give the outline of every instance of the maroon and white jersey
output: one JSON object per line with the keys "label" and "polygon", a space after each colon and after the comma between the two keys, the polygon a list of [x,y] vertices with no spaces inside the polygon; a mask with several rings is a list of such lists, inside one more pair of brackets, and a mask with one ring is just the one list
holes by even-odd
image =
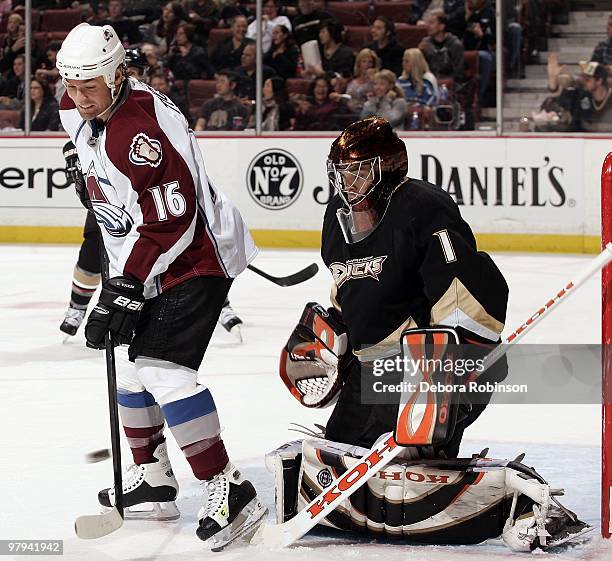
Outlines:
{"label": "maroon and white jersey", "polygon": [[183,115],[167,97],[144,84],[130,78],[122,87],[119,100],[102,129],[95,121],[84,121],[66,93],[61,100],[60,115],[63,126],[76,146],[88,191],[109,258],[110,277],[122,275],[139,280],[145,285],[145,297],[150,298],[192,277],[211,276],[236,277],[256,255],[257,249],[239,212],[209,181],[197,142]]}

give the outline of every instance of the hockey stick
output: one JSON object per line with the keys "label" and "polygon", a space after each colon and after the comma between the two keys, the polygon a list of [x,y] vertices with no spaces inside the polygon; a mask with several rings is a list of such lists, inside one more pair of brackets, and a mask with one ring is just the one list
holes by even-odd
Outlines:
{"label": "hockey stick", "polygon": [[[105,339],[105,352],[107,376],[107,382],[113,467],[115,498],[115,506],[109,511],[101,514],[79,516],[75,522],[75,531],[78,537],[84,539],[94,539],[102,537],[115,531],[123,525],[123,516],[124,512],[123,503],[121,456],[117,394],[116,373],[114,347],[111,334],[107,333]],[[103,282],[108,280],[108,263],[100,231],[100,254],[102,266],[102,276]]]}
{"label": "hockey stick", "polygon": [[312,263],[311,265],[291,275],[283,277],[275,277],[250,264],[246,268],[281,287],[289,287],[306,281],[315,276],[319,269],[317,263]]}
{"label": "hockey stick", "polygon": [[[340,504],[347,499],[381,469],[395,458],[403,449],[390,434],[385,436],[383,441],[375,445],[354,467],[332,481],[330,485],[293,518],[281,524],[263,524],[252,537],[251,544],[262,543],[267,546],[286,547],[302,537],[320,521],[331,513]],[[481,374],[503,356],[511,345],[515,344],[539,321],[562,302],[589,278],[612,260],[612,243],[608,243],[604,249],[575,280],[568,283],[507,338],[485,357]]]}

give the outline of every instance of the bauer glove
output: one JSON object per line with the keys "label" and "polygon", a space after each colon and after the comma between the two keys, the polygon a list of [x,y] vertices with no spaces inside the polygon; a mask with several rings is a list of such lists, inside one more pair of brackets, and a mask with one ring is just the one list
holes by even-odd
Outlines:
{"label": "bauer glove", "polygon": [[74,183],[76,193],[82,205],[89,210],[92,210],[92,206],[86,186],[85,180],[81,170],[80,162],[76,148],[72,141],[68,141],[63,148],[63,154],[66,162],[65,171],[67,178],[70,183]]}
{"label": "bauer glove", "polygon": [[103,283],[99,300],[89,316],[85,329],[85,335],[88,347],[100,349],[104,348],[106,334],[110,332],[116,344],[129,344],[132,340],[137,320],[145,301],[143,294],[144,289],[143,284],[138,281],[121,276],[112,278]]}

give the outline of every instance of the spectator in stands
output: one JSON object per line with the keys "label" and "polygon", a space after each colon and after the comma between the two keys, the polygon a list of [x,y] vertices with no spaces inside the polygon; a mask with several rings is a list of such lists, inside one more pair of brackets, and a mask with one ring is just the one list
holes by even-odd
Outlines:
{"label": "spectator in stands", "polygon": [[163,9],[162,17],[158,20],[155,33],[161,54],[166,54],[174,41],[176,30],[179,24],[183,23],[188,21],[188,16],[180,2],[176,1],[166,3]]}
{"label": "spectator in stands", "polygon": [[220,15],[219,27],[230,27],[232,22],[236,16],[244,16],[248,23],[248,21],[252,16],[251,12],[248,7],[241,5],[239,0],[223,0]]}
{"label": "spectator in stands", "polygon": [[159,47],[152,43],[143,43],[140,48],[147,61],[148,70],[147,71],[147,76],[152,76],[159,72],[171,72],[165,68],[165,66],[159,56]]}
{"label": "spectator in stands", "polygon": [[343,26],[335,21],[331,20],[323,22],[319,34],[319,44],[321,52],[321,65],[307,65],[304,72],[304,76],[309,78],[320,77],[327,75],[330,79],[335,76],[342,76],[347,77],[351,76],[354,68],[354,62],[355,58],[352,49],[343,43]]}
{"label": "spectator in stands", "polygon": [[610,14],[607,21],[607,39],[597,44],[591,56],[591,60],[607,66],[608,74],[612,76],[612,14]]}
{"label": "spectator in stands", "polygon": [[410,24],[421,26],[426,26],[427,17],[435,10],[442,9],[447,16],[448,20],[448,31],[458,36],[461,36],[465,27],[464,18],[465,20],[465,0],[413,0],[410,14],[408,18]]}
{"label": "spectator in stands", "polygon": [[167,59],[167,65],[174,75],[175,79],[181,80],[200,79],[209,79],[213,77],[214,71],[209,62],[207,51],[202,47],[193,43],[195,28],[190,24],[181,24],[176,28],[175,40],[170,49],[169,55]]}
{"label": "spectator in stands", "polygon": [[252,40],[246,38],[247,25],[247,21],[246,17],[239,15],[232,20],[231,27],[232,35],[221,40],[218,44],[211,58],[211,62],[216,69],[232,68],[240,65],[242,53],[245,45]]}
{"label": "spectator in stands", "polygon": [[463,38],[464,51],[478,51],[479,63],[479,97],[482,105],[484,94],[488,87],[495,61],[494,53],[495,45],[495,11],[488,0],[466,0],[465,8],[466,26]]}
{"label": "spectator in stands", "polygon": [[401,72],[403,53],[405,49],[402,45],[398,43],[395,37],[396,32],[394,23],[390,19],[385,16],[378,16],[374,21],[371,27],[371,33],[374,41],[370,44],[366,46],[375,52],[381,61],[381,68],[390,70],[397,75]]}
{"label": "spectator in stands", "polygon": [[281,77],[273,77],[266,80],[263,85],[263,99],[262,130],[267,131],[282,131],[293,130],[296,122],[296,112],[294,107],[288,100],[288,95],[285,82]]}
{"label": "spectator in stands", "polygon": [[148,62],[146,57],[140,48],[135,48],[131,49],[126,49],[125,62],[127,70],[127,74],[139,81],[148,83]]}
{"label": "spectator in stands", "polygon": [[189,18],[189,23],[195,26],[194,43],[206,47],[210,31],[212,28],[216,27],[220,16],[217,4],[214,0],[183,0],[183,5]]}
{"label": "spectator in stands", "polygon": [[221,70],[215,75],[217,95],[212,99],[205,101],[202,106],[195,127],[195,131],[212,130],[243,130],[247,123],[249,112],[243,103],[236,97],[235,92],[237,81],[237,77],[232,71],[226,70]]}
{"label": "spectator in stands", "polygon": [[521,53],[523,42],[523,28],[519,21],[519,11],[516,3],[511,1],[504,1],[502,4],[505,40],[504,48],[508,52],[506,70],[506,76],[510,78],[524,78],[525,74],[522,66]]}
{"label": "spectator in stands", "polygon": [[403,91],[396,84],[396,75],[388,69],[384,69],[377,72],[374,78],[374,89],[372,93],[368,95],[368,99],[364,105],[361,114],[361,119],[373,116],[378,116],[384,118],[397,130],[403,130],[407,105],[403,95]]}
{"label": "spectator in stands", "polygon": [[291,78],[295,78],[299,52],[289,29],[282,25],[275,27],[272,33],[272,45],[270,49],[263,57],[263,63],[273,69],[277,75],[284,79]]}
{"label": "spectator in stands", "polygon": [[347,84],[346,93],[350,98],[347,103],[350,109],[357,114],[361,113],[363,106],[367,100],[367,95],[373,91],[374,85],[373,77],[380,68],[380,60],[374,51],[365,47],[358,54],[355,61],[353,79]]}
{"label": "spectator in stands", "polygon": [[334,19],[330,13],[321,9],[317,9],[313,0],[298,0],[298,14],[293,21],[293,33],[297,43],[299,45],[311,40],[317,40],[319,37],[319,31],[322,24],[326,21]]}
{"label": "spectator in stands", "polygon": [[295,130],[311,130],[315,131],[334,130],[340,130],[344,128],[345,117],[351,114],[347,106],[336,92],[332,92],[332,86],[329,79],[325,77],[319,77],[314,80],[310,86],[307,97],[299,99],[298,103]]}
{"label": "spectator in stands", "polygon": [[[241,65],[235,69],[237,80],[236,94],[246,102],[255,100],[256,84],[256,47],[254,43],[249,43],[244,47],[241,59]],[[274,70],[267,65],[263,65],[263,71],[262,82],[275,75]]]}
{"label": "spectator in stands", "polygon": [[582,66],[582,71],[580,76],[584,84],[585,91],[589,93],[590,105],[585,111],[581,105],[583,111],[582,118],[586,132],[612,132],[612,91],[608,84],[608,73],[606,65],[595,62],[588,62]]}
{"label": "spectator in stands", "polygon": [[129,18],[126,18],[123,12],[123,5],[122,0],[110,0],[108,3],[108,11],[109,15],[108,20],[97,22],[96,25],[101,25],[108,24],[112,26],[123,43],[126,43],[131,45],[138,44],[142,39],[137,23]]}
{"label": "spectator in stands", "polygon": [[[550,53],[548,57],[547,71],[548,75],[548,86],[550,94],[541,104],[539,111],[531,112],[536,132],[576,132],[584,130],[579,118],[580,114],[579,106],[582,99],[588,95],[581,88],[577,88],[572,76],[563,72],[564,66],[558,63],[558,53]],[[584,105],[589,105],[586,99]]]}
{"label": "spectator in stands", "polygon": [[[31,113],[31,131],[58,131],[60,128],[59,113],[59,105],[54,97],[48,84],[45,80],[34,78],[31,82],[30,91]],[[21,109],[19,124],[18,128],[25,130],[25,110]]]}
{"label": "spectator in stands", "polygon": [[61,47],[61,42],[57,41],[53,41],[47,45],[46,54],[46,60],[42,61],[35,73],[36,78],[47,81],[53,92],[55,99],[59,102],[65,91],[65,87],[62,80],[60,79],[59,72],[56,67],[56,56]]}
{"label": "spectator in stands", "polygon": [[0,21],[6,17],[12,10],[12,0],[0,0]]}
{"label": "spectator in stands", "polygon": [[407,103],[411,105],[429,106],[430,107],[436,104],[438,100],[438,91],[437,80],[431,72],[427,63],[422,53],[419,49],[414,48],[405,50],[403,60],[403,71],[397,80],[397,84],[402,90]]}
{"label": "spectator in stands", "polygon": [[20,54],[25,53],[25,28],[23,18],[18,14],[15,13],[8,16],[6,32],[7,34],[2,47],[0,62],[0,73],[4,73],[12,68],[15,58]]}
{"label": "spectator in stands", "polygon": [[259,27],[263,27],[262,44],[262,49],[263,53],[267,53],[272,44],[272,33],[274,28],[279,25],[285,26],[290,32],[292,29],[291,22],[287,16],[281,14],[281,10],[282,6],[280,0],[264,0],[262,8],[263,15],[262,16],[263,21],[260,26],[256,20],[249,24],[246,37],[255,41]]}
{"label": "spectator in stands", "polygon": [[13,61],[12,72],[4,82],[0,86],[0,109],[18,109],[23,105],[25,84],[25,54],[18,54]]}
{"label": "spectator in stands", "polygon": [[152,75],[150,79],[150,84],[152,88],[167,96],[172,101],[185,117],[191,127],[192,122],[192,118],[189,111],[185,97],[180,94],[177,89],[171,86],[167,75],[162,70]]}
{"label": "spectator in stands", "polygon": [[[164,1],[162,0],[123,0],[123,12],[126,17],[134,18],[141,23],[149,24],[155,21],[161,17]],[[90,2],[90,6],[94,6],[97,2]]]}
{"label": "spectator in stands", "polygon": [[463,82],[464,72],[464,48],[462,43],[458,38],[447,31],[447,18],[445,14],[441,9],[433,12],[427,19],[428,35],[419,46],[425,57],[429,66],[430,70],[437,78],[444,77],[449,77],[458,82]]}

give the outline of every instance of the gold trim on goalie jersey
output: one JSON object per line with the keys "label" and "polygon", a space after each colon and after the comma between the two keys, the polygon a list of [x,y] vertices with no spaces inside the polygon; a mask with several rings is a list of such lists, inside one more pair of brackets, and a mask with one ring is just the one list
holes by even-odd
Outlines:
{"label": "gold trim on goalie jersey", "polygon": [[443,325],[451,327],[462,327],[476,334],[492,341],[497,341],[505,325],[490,315],[482,305],[470,292],[460,280],[455,277],[446,292],[434,305],[431,310],[431,325]]}

